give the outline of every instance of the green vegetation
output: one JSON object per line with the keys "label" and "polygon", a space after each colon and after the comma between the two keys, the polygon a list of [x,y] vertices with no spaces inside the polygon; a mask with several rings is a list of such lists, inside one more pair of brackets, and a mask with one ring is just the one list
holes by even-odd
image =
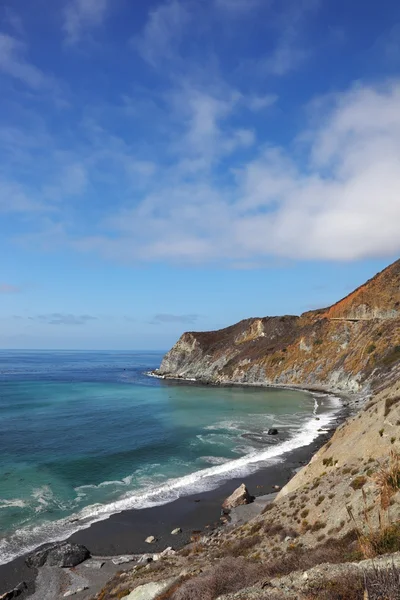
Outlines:
{"label": "green vegetation", "polygon": [[400,345],[399,345],[394,346],[386,355],[386,356],[381,359],[381,363],[385,366],[389,367],[396,362],[400,360]]}
{"label": "green vegetation", "polygon": [[357,490],[362,489],[366,482],[367,482],[367,478],[365,476],[361,475],[359,476],[358,476],[350,483],[350,487],[351,487],[355,490]]}
{"label": "green vegetation", "polygon": [[373,343],[369,344],[369,345],[366,350],[367,353],[370,354],[375,351],[376,347],[377,346]]}

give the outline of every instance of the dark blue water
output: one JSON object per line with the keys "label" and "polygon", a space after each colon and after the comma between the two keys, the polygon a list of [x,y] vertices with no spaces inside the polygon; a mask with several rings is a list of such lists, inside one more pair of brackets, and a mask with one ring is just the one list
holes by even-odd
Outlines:
{"label": "dark blue water", "polygon": [[[46,541],[65,537],[74,531],[120,510],[146,507],[170,501],[181,495],[214,487],[227,478],[251,472],[271,461],[279,460],[285,451],[312,442],[319,429],[332,418],[333,401],[326,398],[318,401],[308,393],[271,389],[221,388],[176,384],[146,376],[147,372],[159,366],[163,354],[154,352],[66,352],[0,351],[0,564]],[[267,429],[276,425],[282,433],[279,440],[267,435]]]}

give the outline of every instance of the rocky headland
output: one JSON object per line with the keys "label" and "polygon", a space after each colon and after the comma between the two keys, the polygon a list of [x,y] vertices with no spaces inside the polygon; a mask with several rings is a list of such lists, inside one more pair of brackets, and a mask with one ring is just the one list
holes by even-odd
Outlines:
{"label": "rocky headland", "polygon": [[397,366],[400,358],[400,259],[340,301],[328,308],[307,312],[299,316],[288,316],[251,318],[217,331],[184,333],[175,345],[165,356],[156,374],[165,378],[194,379],[203,382],[219,384],[229,383],[280,386],[296,386],[339,391],[352,394],[357,392],[370,393],[382,388],[398,378]]}

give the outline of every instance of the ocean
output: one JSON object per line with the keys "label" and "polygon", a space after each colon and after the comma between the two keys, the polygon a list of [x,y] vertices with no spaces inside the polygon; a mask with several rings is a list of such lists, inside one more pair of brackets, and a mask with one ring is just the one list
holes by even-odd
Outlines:
{"label": "ocean", "polygon": [[[215,488],[227,479],[243,476],[283,459],[285,452],[311,443],[333,418],[341,403],[333,396],[284,389],[204,386],[167,381],[147,376],[148,372],[159,366],[163,354],[159,352],[0,351],[0,565],[46,542],[65,538],[77,531],[122,510],[143,508],[170,502],[181,496]],[[266,434],[272,426],[279,430],[278,437]]]}

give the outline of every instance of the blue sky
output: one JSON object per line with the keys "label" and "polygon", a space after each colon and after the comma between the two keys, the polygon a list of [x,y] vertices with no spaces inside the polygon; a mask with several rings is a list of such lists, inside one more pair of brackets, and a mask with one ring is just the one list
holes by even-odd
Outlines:
{"label": "blue sky", "polygon": [[115,0],[30,0],[2,1],[0,8],[0,342],[1,348],[167,349],[184,330],[219,328],[249,316],[292,314],[333,303],[400,255],[400,4],[392,0],[195,0],[143,1]]}

